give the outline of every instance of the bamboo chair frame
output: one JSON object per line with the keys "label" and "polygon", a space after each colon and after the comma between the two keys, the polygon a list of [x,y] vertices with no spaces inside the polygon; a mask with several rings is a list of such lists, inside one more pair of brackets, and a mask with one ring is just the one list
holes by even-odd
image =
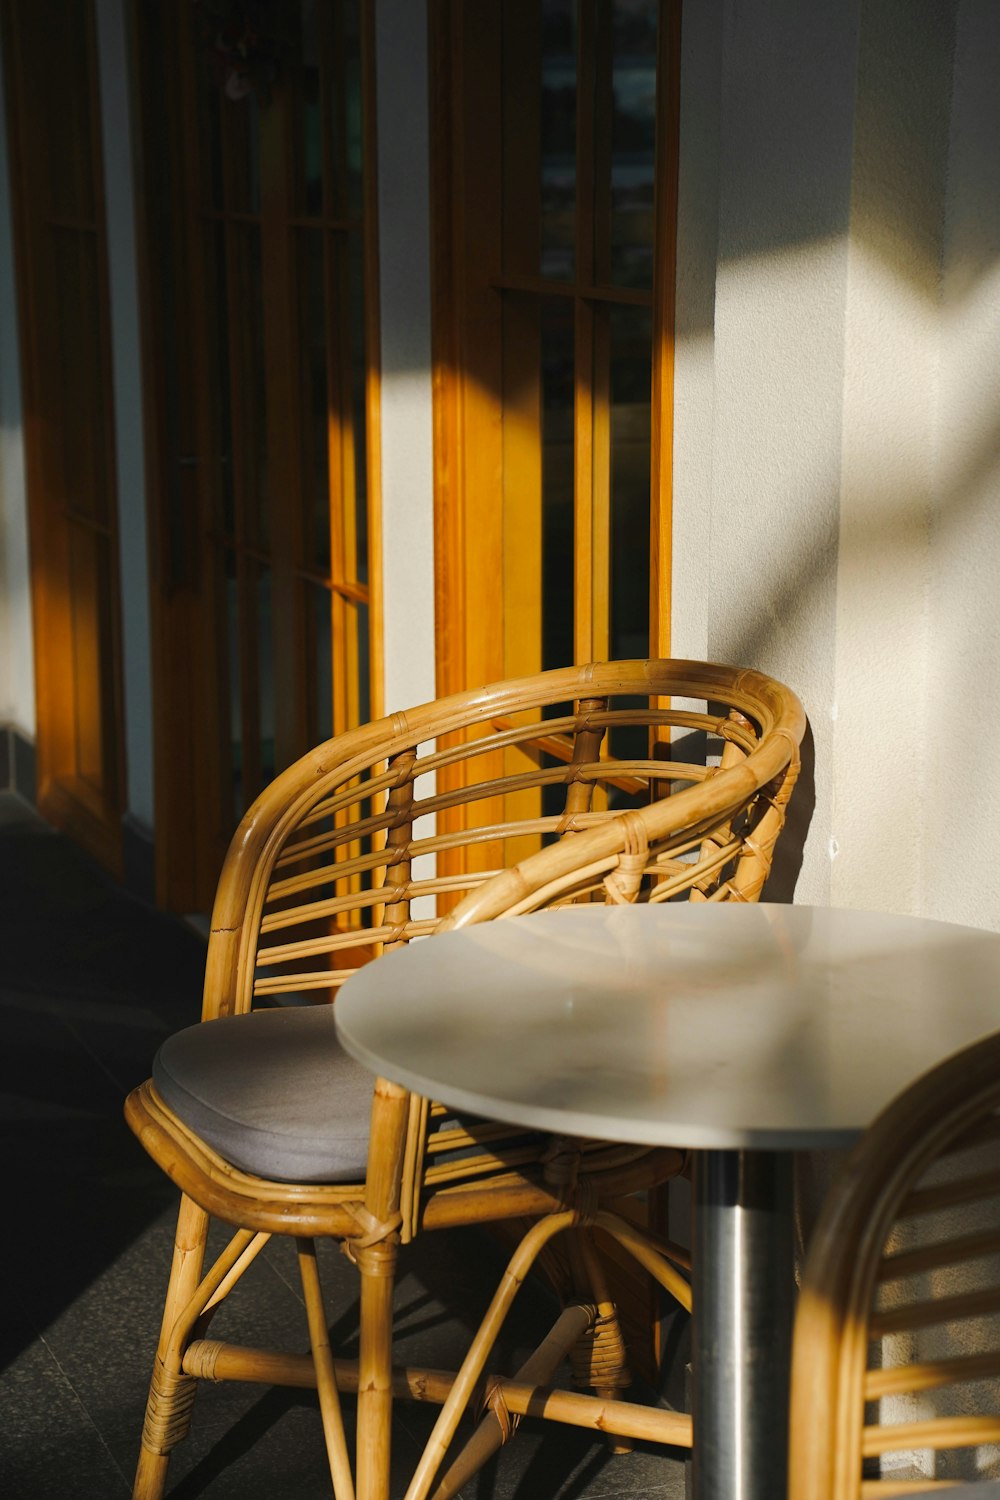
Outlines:
{"label": "bamboo chair frame", "polygon": [[[934,1283],[956,1266],[967,1268],[979,1257],[1000,1256],[1000,1224],[970,1233],[936,1228],[932,1244],[900,1249],[892,1243],[893,1229],[955,1206],[1000,1205],[1000,1174],[959,1160],[961,1152],[1000,1143],[1000,1033],[956,1053],[905,1090],[864,1133],[824,1202],[805,1262],[794,1330],[791,1393],[789,1500],[877,1500],[883,1496],[929,1494],[964,1486],[956,1479],[867,1478],[862,1464],[885,1453],[925,1450],[941,1453],[1000,1442],[1000,1412],[881,1422],[873,1405],[885,1397],[948,1390],[976,1380],[1000,1378],[1000,1338],[994,1328],[989,1349],[932,1360],[906,1350],[887,1366],[872,1367],[873,1342],[890,1333],[910,1334],[935,1325],[953,1326],[1000,1311],[1000,1272],[987,1264],[987,1287],[943,1296]],[[914,1276],[930,1276],[930,1288],[916,1285],[888,1309],[877,1305],[879,1290]],[[931,1169],[951,1158],[951,1173],[945,1178]]]}
{"label": "bamboo chair frame", "polygon": [[[317,1387],[336,1500],[354,1500],[340,1393],[357,1391],[357,1493],[361,1500],[387,1500],[392,1397],[442,1402],[441,1420],[408,1493],[413,1500],[427,1496],[462,1411],[476,1393],[488,1404],[488,1418],[434,1494],[446,1500],[529,1411],[622,1436],[690,1445],[690,1418],[617,1400],[629,1378],[616,1315],[586,1225],[602,1227],[688,1307],[685,1252],[636,1229],[613,1212],[617,1200],[667,1180],[684,1166],[682,1152],[548,1138],[509,1125],[449,1123],[445,1110],[381,1078],[374,1082],[367,1178],[354,1184],[312,1185],[260,1179],[231,1165],[188,1129],[147,1081],[126,1102],[128,1124],[184,1196],[134,1491],[135,1500],[159,1500],[170,1450],[187,1431],[197,1380],[230,1378]],[[798,772],[804,714],[790,690],[757,672],[683,661],[635,661],[573,667],[454,696],[358,728],[320,746],[278,777],[247,814],[234,837],[218,888],[207,959],[203,1020],[238,1014],[286,994],[310,1003],[326,1003],[361,962],[433,931],[570,901],[757,900]],[[460,1373],[394,1369],[391,1363],[392,1294],[397,1253],[417,1232],[525,1217],[530,1223]],[[312,1356],[243,1349],[205,1337],[210,1319],[272,1232],[297,1238]],[[511,1382],[479,1378],[503,1317],[535,1258],[566,1229],[571,1281],[567,1307],[544,1343]],[[333,1359],[312,1248],[319,1235],[339,1239],[360,1273],[361,1342],[358,1363]],[[204,1272],[205,1239],[210,1215],[238,1229],[215,1266]],[[589,1394],[540,1391],[569,1353]]]}

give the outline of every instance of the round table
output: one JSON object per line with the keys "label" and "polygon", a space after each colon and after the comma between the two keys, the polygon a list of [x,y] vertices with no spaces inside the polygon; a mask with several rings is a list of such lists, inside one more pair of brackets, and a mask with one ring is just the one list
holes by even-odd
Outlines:
{"label": "round table", "polygon": [[556,1133],[694,1149],[693,1489],[697,1500],[771,1500],[785,1491],[789,1349],[794,1298],[792,1164],[795,1150],[849,1144],[897,1092],[944,1057],[1000,1027],[1000,935],[924,919],[806,907],[683,903],[648,906],[579,906],[484,924],[412,943],[352,976],[336,1000],[337,1027],[345,1048],[376,1072],[458,1109]]}

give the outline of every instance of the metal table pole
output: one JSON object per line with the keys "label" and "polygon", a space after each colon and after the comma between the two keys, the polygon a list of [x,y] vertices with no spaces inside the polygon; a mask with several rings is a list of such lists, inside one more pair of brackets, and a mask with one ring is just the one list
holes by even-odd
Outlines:
{"label": "metal table pole", "polygon": [[694,1176],[693,1269],[693,1437],[692,1484],[694,1500],[775,1500],[786,1495],[789,1376],[792,1314],[794,1305],[792,1152],[713,1150],[696,1154]]}

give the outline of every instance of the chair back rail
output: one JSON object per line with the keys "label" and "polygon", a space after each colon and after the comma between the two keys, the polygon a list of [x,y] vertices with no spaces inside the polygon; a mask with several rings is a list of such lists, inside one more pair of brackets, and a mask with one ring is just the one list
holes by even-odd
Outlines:
{"label": "chair back rail", "polygon": [[[608,899],[603,878],[619,864],[629,837],[647,850],[642,899],[664,900],[691,890],[698,899],[757,899],[797,770],[804,717],[795,695],[762,674],[700,663],[636,661],[569,668],[458,695],[389,717],[326,742],[279,776],[244,818],[232,842],[213,913],[204,1004],[206,1018],[284,999],[326,1001],[357,966],[387,948],[447,925],[483,919],[554,886],[559,899]],[[560,885],[583,863],[590,882],[564,895]]]}

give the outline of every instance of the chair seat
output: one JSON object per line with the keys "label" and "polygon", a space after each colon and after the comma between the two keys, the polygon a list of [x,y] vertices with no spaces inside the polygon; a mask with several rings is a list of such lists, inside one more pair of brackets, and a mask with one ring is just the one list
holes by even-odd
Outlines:
{"label": "chair seat", "polygon": [[225,1159],[245,1172],[276,1181],[323,1183],[364,1181],[368,1153],[373,1075],[344,1051],[337,1040],[332,1004],[263,1010],[193,1025],[171,1036],[160,1048],[153,1065],[153,1081],[164,1103],[197,1135]]}

